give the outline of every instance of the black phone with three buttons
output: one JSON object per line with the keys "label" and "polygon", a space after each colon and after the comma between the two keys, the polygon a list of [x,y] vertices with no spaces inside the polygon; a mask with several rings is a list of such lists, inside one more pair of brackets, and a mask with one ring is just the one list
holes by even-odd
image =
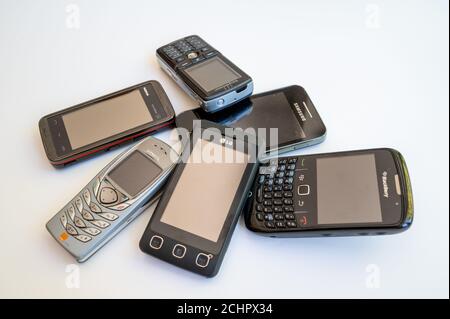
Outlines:
{"label": "black phone with three buttons", "polygon": [[[218,272],[240,215],[244,206],[257,169],[257,151],[256,136],[245,135],[237,131],[228,133],[232,129],[207,121],[202,121],[194,127],[194,132],[190,137],[190,142],[186,144],[176,168],[166,186],[163,194],[140,241],[140,249],[144,252],[177,266],[208,277],[215,276]],[[211,153],[218,154],[230,154],[235,161],[220,160],[218,157],[210,158]]]}
{"label": "black phone with three buttons", "polygon": [[374,149],[368,150],[323,154],[274,158],[260,166],[251,195],[244,210],[246,224],[249,229],[264,235],[275,237],[350,236],[357,235],[377,235],[397,233],[408,229],[413,219],[413,204],[411,186],[405,161],[399,152],[391,149]]}
{"label": "black phone with three buttons", "polygon": [[156,53],[158,62],[164,71],[169,74],[184,91],[198,102],[201,107],[207,112],[214,112],[227,107],[251,95],[253,91],[253,83],[251,78],[244,72],[224,56],[216,49],[197,35],[191,35],[165,45],[158,49]]}

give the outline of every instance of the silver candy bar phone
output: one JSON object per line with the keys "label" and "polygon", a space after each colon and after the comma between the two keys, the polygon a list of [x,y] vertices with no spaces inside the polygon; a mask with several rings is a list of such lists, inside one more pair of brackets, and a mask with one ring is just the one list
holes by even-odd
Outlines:
{"label": "silver candy bar phone", "polygon": [[110,163],[96,176],[62,209],[46,224],[47,229],[56,240],[79,262],[84,262],[111,239],[144,210],[159,198],[161,192],[160,190],[175,165],[179,155],[169,145],[153,137],[148,137],[135,146],[121,154]]}

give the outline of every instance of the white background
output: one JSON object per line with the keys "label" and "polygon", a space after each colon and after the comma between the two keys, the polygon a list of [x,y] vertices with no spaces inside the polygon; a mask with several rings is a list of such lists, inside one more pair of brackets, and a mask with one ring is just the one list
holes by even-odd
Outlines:
{"label": "white background", "polygon": [[[30,1],[0,0],[0,133],[1,137],[0,188],[0,297],[250,297],[254,298],[377,297],[449,297],[449,147],[448,1],[223,1]],[[241,221],[235,232],[219,275],[212,279],[207,279],[167,264],[140,251],[137,244],[153,211],[147,211],[79,269],[80,288],[66,288],[67,266],[75,262],[45,231],[45,223],[120,151],[114,151],[61,170],[54,169],[45,157],[38,130],[38,119],[49,113],[151,79],[161,81],[177,113],[196,106],[158,67],[154,51],[163,44],[189,34],[199,34],[253,77],[257,93],[297,83],[306,88],[328,128],[328,138],[322,145],[302,150],[302,154],[376,147],[392,147],[401,151],[409,164],[415,198],[415,220],[411,229],[403,234],[384,237],[293,239],[262,238],[247,230]],[[68,17],[79,12],[79,27]],[[169,132],[156,135],[167,140]],[[380,286],[368,284],[374,277]]]}

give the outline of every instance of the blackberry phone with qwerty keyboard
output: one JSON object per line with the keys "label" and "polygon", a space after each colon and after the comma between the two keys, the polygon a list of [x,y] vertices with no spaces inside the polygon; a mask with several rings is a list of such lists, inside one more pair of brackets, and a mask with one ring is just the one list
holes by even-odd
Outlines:
{"label": "blackberry phone with qwerty keyboard", "polygon": [[245,209],[245,221],[249,229],[264,235],[276,237],[352,236],[357,235],[377,235],[397,233],[408,229],[413,219],[413,204],[411,186],[408,171],[401,153],[391,149],[373,149],[368,150],[301,156],[275,158],[260,166],[253,190]]}
{"label": "blackberry phone with qwerty keyboard", "polygon": [[197,101],[202,108],[207,112],[214,112],[227,107],[251,95],[253,91],[253,83],[250,77],[213,47],[198,36],[191,35],[168,44],[157,49],[156,53],[158,61],[163,70],[170,75],[183,90]]}
{"label": "blackberry phone with qwerty keyboard", "polygon": [[110,240],[115,235],[155,201],[159,198],[161,188],[170,174],[178,158],[178,154],[167,144],[153,137],[148,137],[135,146],[121,154],[110,163],[95,177],[62,209],[47,223],[46,227],[53,237],[79,262],[84,262]]}

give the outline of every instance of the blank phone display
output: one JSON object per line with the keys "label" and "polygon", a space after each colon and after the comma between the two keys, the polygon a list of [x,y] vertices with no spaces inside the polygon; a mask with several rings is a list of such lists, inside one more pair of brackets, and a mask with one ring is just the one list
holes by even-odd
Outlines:
{"label": "blank phone display", "polygon": [[[212,142],[199,139],[196,143],[179,179],[165,210],[161,217],[161,222],[165,223],[213,242],[217,242],[227,217],[238,187],[240,183],[248,162],[248,155],[237,150],[233,150],[234,154],[238,158],[243,158],[243,161],[232,163],[222,163],[199,161],[195,160],[204,148],[208,148]],[[220,148],[225,149],[221,145]]]}

